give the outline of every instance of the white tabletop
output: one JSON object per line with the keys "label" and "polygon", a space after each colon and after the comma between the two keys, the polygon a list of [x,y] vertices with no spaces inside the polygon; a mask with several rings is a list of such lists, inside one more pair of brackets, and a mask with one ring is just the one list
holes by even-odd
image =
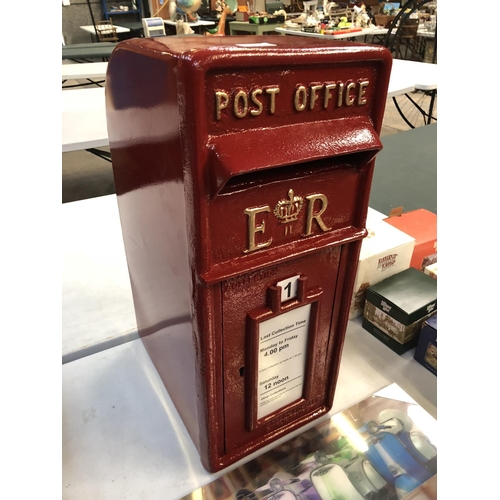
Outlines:
{"label": "white tabletop", "polygon": [[419,28],[417,32],[417,36],[427,38],[435,38],[435,31],[433,32],[431,32],[424,28]]}
{"label": "white tabletop", "polygon": [[394,59],[391,75],[391,81],[389,87],[395,89],[398,85],[402,87],[402,79],[409,75],[414,83],[415,89],[427,91],[437,89],[438,85],[438,65],[429,63],[404,60]]}
{"label": "white tabletop", "polygon": [[[93,25],[83,25],[85,26],[80,26],[81,29],[87,32],[95,35],[96,31]],[[113,24],[113,27],[116,28],[116,33],[125,33],[130,32],[130,29],[125,27]],[[97,29],[105,30],[109,32],[111,30],[106,30],[106,28],[109,28],[109,25],[104,25],[96,24]]]}
{"label": "white tabletop", "polygon": [[69,203],[62,204],[61,227],[64,233],[62,255],[62,348],[63,362],[78,358],[123,342],[138,337],[131,289],[123,243],[116,196],[110,195]]}
{"label": "white tabletop", "polygon": [[66,90],[62,90],[62,152],[66,152],[85,149],[89,148],[106,146],[109,144],[105,108],[105,90],[102,86],[101,88],[85,88]]}
{"label": "white tabletop", "polygon": [[93,80],[98,79],[104,79],[106,76],[107,62],[93,62],[89,63],[66,63],[62,64],[62,80],[91,79]]}
{"label": "white tabletop", "polygon": [[[211,21],[201,20],[201,19],[195,22],[187,22],[188,25],[192,27],[201,26],[211,26],[215,25],[215,22]],[[170,20],[165,20],[164,18],[164,23],[168,25],[175,26],[176,26],[177,22]]]}

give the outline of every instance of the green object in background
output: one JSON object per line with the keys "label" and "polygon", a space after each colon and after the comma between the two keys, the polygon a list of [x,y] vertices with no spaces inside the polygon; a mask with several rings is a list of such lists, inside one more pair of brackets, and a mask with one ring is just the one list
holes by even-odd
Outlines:
{"label": "green object in background", "polygon": [[249,16],[249,22],[256,24],[266,24],[268,21],[268,17],[266,16]]}

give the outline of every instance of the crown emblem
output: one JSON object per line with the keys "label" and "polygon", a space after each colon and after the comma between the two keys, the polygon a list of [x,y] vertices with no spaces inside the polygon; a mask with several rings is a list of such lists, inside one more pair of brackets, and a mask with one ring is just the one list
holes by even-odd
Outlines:
{"label": "crown emblem", "polygon": [[294,192],[291,188],[288,192],[288,200],[286,199],[279,200],[274,209],[274,215],[279,219],[281,223],[288,223],[297,220],[301,209],[303,205],[303,198],[299,196],[294,196]]}

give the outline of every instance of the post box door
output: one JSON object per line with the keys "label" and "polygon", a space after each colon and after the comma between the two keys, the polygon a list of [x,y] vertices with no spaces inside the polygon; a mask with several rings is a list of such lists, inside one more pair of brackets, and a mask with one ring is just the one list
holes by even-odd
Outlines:
{"label": "post box door", "polygon": [[[274,429],[311,412],[326,404],[326,388],[329,371],[328,351],[333,341],[330,331],[333,315],[333,304],[342,246],[336,246],[277,265],[268,267],[236,277],[222,284],[223,334],[223,358],[225,433],[225,443],[226,453],[230,454],[250,441],[263,437]],[[259,315],[259,311],[270,310],[269,297],[273,287],[281,283],[280,290],[284,294],[279,299],[284,308],[280,314],[275,314],[270,320],[252,321],[252,315]],[[297,301],[296,287],[299,278],[305,289],[304,305]],[[306,300],[310,290],[314,291],[314,299]],[[293,303],[294,307],[287,309]]]}

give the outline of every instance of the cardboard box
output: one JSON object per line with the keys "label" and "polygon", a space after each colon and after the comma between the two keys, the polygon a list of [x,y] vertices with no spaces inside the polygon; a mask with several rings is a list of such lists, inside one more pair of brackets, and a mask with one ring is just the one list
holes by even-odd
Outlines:
{"label": "cardboard box", "polygon": [[437,280],[437,261],[436,263],[429,265],[424,268],[424,273],[428,275]]}
{"label": "cardboard box", "polygon": [[362,327],[382,341],[398,354],[402,354],[417,345],[422,323],[437,311],[437,281],[422,272],[412,268],[410,268],[367,288]]}
{"label": "cardboard box", "polygon": [[414,358],[417,361],[434,374],[437,375],[437,313],[436,313],[425,321],[422,326],[417,346],[415,351]]}
{"label": "cardboard box", "polygon": [[246,11],[237,11],[236,14],[236,21],[240,21],[247,22],[249,19],[249,13]]}
{"label": "cardboard box", "polygon": [[429,265],[437,262],[437,215],[424,209],[420,209],[405,213],[400,216],[385,219],[387,223],[397,228],[415,238],[415,246],[410,266],[422,271]]}
{"label": "cardboard box", "polygon": [[369,208],[366,225],[369,234],[363,241],[359,258],[357,271],[349,315],[350,320],[363,314],[366,292],[367,288],[410,267],[410,263],[415,243],[415,239],[385,222],[386,215]]}

